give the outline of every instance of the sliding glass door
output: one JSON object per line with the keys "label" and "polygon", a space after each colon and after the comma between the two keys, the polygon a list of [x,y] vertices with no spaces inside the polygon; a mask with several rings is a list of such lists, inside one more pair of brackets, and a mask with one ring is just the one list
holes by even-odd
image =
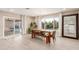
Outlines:
{"label": "sliding glass door", "polygon": [[15,20],[15,34],[21,33],[22,25],[22,24],[21,20]]}
{"label": "sliding glass door", "polygon": [[10,19],[5,19],[5,23],[4,32],[4,36],[13,35],[14,31],[14,21]]}
{"label": "sliding glass door", "polygon": [[16,34],[21,34],[22,26],[22,21],[18,19],[17,20],[12,18],[13,19],[9,18],[5,18],[4,23],[4,36],[8,36]]}

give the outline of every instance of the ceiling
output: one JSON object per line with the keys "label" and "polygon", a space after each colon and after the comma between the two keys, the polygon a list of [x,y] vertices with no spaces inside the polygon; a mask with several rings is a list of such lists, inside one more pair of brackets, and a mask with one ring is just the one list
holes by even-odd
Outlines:
{"label": "ceiling", "polygon": [[50,14],[57,13],[65,11],[73,10],[77,10],[79,8],[0,8],[1,12],[2,11],[10,12],[22,15],[33,16],[45,15]]}

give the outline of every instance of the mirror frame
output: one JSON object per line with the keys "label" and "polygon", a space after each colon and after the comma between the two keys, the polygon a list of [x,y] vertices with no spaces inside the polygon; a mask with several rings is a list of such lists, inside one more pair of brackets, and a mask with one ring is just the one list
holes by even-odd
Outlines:
{"label": "mirror frame", "polygon": [[[71,14],[67,15],[63,15],[62,18],[62,37],[65,37],[74,39],[78,39],[78,14]],[[64,33],[64,17],[69,17],[70,16],[76,16],[76,37],[65,36]]]}

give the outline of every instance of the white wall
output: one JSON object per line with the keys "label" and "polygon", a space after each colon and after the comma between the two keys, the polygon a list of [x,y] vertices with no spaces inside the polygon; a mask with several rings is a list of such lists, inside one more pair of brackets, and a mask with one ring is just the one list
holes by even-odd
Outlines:
{"label": "white wall", "polygon": [[42,17],[40,16],[36,17],[35,16],[35,21],[39,29],[41,29],[41,23]]}
{"label": "white wall", "polygon": [[36,20],[32,17],[23,15],[21,16],[22,22],[22,26],[23,24],[22,30],[22,34],[27,34],[27,31],[29,27],[31,22],[35,21]]}
{"label": "white wall", "polygon": [[1,15],[0,18],[0,37],[3,37],[3,19]]}
{"label": "white wall", "polygon": [[62,14],[60,12],[59,17],[59,25],[58,36],[62,36]]}

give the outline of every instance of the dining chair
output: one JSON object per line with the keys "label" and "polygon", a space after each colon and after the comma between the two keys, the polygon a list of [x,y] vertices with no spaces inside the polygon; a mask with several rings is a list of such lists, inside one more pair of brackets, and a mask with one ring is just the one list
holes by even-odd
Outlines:
{"label": "dining chair", "polygon": [[52,40],[53,38],[53,43],[55,43],[56,39],[56,31],[53,31],[51,34]]}
{"label": "dining chair", "polygon": [[49,34],[48,32],[43,32],[42,34],[44,38],[45,39],[43,39],[46,44],[50,43],[50,39]]}

